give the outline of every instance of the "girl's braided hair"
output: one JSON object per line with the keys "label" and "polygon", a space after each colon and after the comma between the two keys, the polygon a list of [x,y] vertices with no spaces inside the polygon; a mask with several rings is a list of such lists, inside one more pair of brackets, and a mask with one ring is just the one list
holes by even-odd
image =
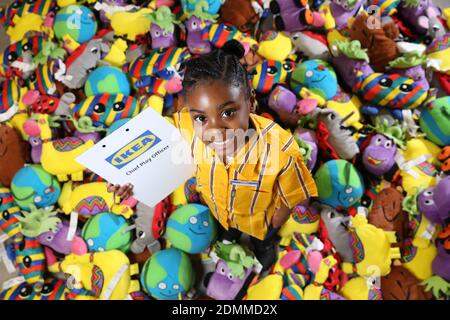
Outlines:
{"label": "girl's braided hair", "polygon": [[234,86],[243,88],[245,91],[246,97],[250,97],[251,91],[246,70],[239,60],[244,56],[245,51],[242,45],[236,40],[230,40],[220,49],[215,49],[209,53],[190,60],[186,62],[183,83],[184,94],[187,94],[201,82],[205,82],[215,80],[221,80]]}

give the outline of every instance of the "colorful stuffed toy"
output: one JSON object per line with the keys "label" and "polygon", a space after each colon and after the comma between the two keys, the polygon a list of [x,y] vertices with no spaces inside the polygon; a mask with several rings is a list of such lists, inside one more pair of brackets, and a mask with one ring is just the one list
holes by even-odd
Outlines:
{"label": "colorful stuffed toy", "polygon": [[171,11],[169,7],[165,6],[161,6],[154,12],[150,16],[151,23],[150,28],[150,33],[152,41],[152,49],[175,47],[176,46],[175,25],[180,23],[176,19],[175,15]]}
{"label": "colorful stuffed toy", "polygon": [[327,39],[319,33],[314,33],[310,31],[306,30],[304,31],[300,31],[294,32],[290,34],[290,38],[293,44],[295,51],[301,55],[309,59],[318,59],[326,61],[329,61],[330,57],[330,51],[328,47]]}
{"label": "colorful stuffed toy", "polygon": [[25,210],[30,210],[30,205],[34,205],[39,208],[43,208],[54,205],[57,201],[60,194],[60,186],[57,179],[49,173],[40,165],[30,165],[24,167],[17,172],[11,183],[11,190],[15,200],[20,207]]}
{"label": "colorful stuffed toy", "polygon": [[288,219],[279,230],[278,234],[281,238],[280,245],[285,246],[289,245],[293,237],[294,233],[301,233],[312,234],[317,232],[319,226],[320,216],[318,210],[313,206],[307,206],[297,205],[292,211]]}
{"label": "colorful stuffed toy", "polygon": [[133,211],[129,205],[124,202],[120,203],[116,202],[115,195],[107,191],[107,182],[96,182],[86,183],[79,185],[74,184],[71,180],[64,184],[58,199],[58,203],[64,213],[68,215],[74,212],[82,216],[88,217],[94,215],[104,212],[112,212],[118,215],[122,215],[128,219],[133,213]]}
{"label": "colorful stuffed toy", "polygon": [[429,188],[425,189],[418,194],[417,201],[417,205],[420,212],[427,217],[428,220],[432,223],[440,225],[445,225],[447,221],[450,217],[450,213],[446,209],[450,207],[450,176],[448,176],[443,178],[438,182],[436,186]]}
{"label": "colorful stuffed toy", "polygon": [[[329,9],[334,19],[336,29],[339,30],[346,28],[349,22],[359,11],[363,4],[363,0],[332,0],[329,5]],[[321,9],[325,8],[326,4],[321,6]]]}
{"label": "colorful stuffed toy", "polygon": [[193,274],[192,265],[187,255],[181,251],[174,249],[168,249],[159,251],[150,257],[144,265],[141,273],[140,280],[145,292],[157,299],[164,300],[178,300],[183,299],[192,286],[193,280]]}
{"label": "colorful stuffed toy", "polygon": [[69,176],[73,181],[79,181],[83,179],[83,171],[85,168],[74,159],[80,155],[95,144],[96,141],[89,139],[86,141],[80,138],[74,136],[61,139],[52,140],[52,134],[49,122],[50,120],[48,114],[37,114],[36,120],[28,120],[24,126],[28,134],[32,136],[39,136],[42,142],[42,148],[41,163],[44,169],[48,172],[55,175],[59,181],[67,181]]}
{"label": "colorful stuffed toy", "polygon": [[337,208],[347,208],[353,205],[362,197],[364,189],[364,184],[359,172],[354,167],[350,162],[343,160],[330,160],[321,166],[314,176],[318,189],[319,197],[319,201],[330,206]]}
{"label": "colorful stuffed toy", "polygon": [[321,13],[311,11],[309,8],[308,1],[280,0],[270,1],[270,10],[274,17],[274,22],[277,30],[291,32],[304,30],[311,26],[318,27],[322,27],[324,24],[324,19]]}
{"label": "colorful stuffed toy", "polygon": [[249,73],[249,77],[252,85],[252,88],[258,92],[264,94],[269,93],[276,84],[280,84],[287,83],[296,67],[295,63],[289,60],[283,62],[279,61],[265,60],[261,63],[256,65],[256,67]]}
{"label": "colorful stuffed toy", "polygon": [[199,204],[188,204],[175,210],[170,216],[167,222],[166,231],[166,236],[172,246],[185,252],[191,254],[200,253],[207,249],[215,239],[216,235],[216,227],[215,222],[208,208]]}
{"label": "colorful stuffed toy", "polygon": [[134,223],[136,230],[136,239],[132,242],[131,251],[136,254],[142,253],[147,247],[152,254],[162,249],[159,240],[165,231],[167,220],[170,213],[173,209],[173,207],[168,199],[165,199],[157,204],[154,208],[149,207],[139,202],[136,207]]}
{"label": "colorful stuffed toy", "polygon": [[55,35],[58,39],[66,41],[68,39],[77,43],[82,44],[90,40],[96,34],[98,25],[95,17],[92,11],[88,7],[76,5],[72,5],[63,8],[56,13],[54,28]]}
{"label": "colorful stuffed toy", "polygon": [[53,261],[49,265],[49,272],[55,272],[62,271],[68,276],[67,285],[70,289],[70,295],[72,299],[111,300],[124,300],[129,294],[140,290],[140,286],[138,281],[130,278],[139,272],[138,264],[131,264],[127,256],[120,251],[116,250],[109,250],[111,251],[91,253],[80,255],[71,254],[66,256],[61,262]]}
{"label": "colorful stuffed toy", "polygon": [[381,291],[383,295],[383,300],[431,300],[431,294],[426,292],[424,287],[420,283],[418,279],[410,272],[405,268],[401,266],[392,266],[390,274],[383,277],[381,277]]}
{"label": "colorful stuffed toy", "polygon": [[62,220],[56,216],[57,212],[53,210],[53,207],[48,207],[39,209],[32,206],[30,212],[23,212],[23,216],[18,217],[22,233],[26,236],[36,238],[41,244],[46,246],[61,254],[67,255],[71,253],[79,254],[83,254],[87,252],[86,245],[83,239],[79,235],[78,231],[70,240],[68,239],[70,232],[70,227],[68,222]]}
{"label": "colorful stuffed toy", "polygon": [[394,22],[383,25],[379,21],[378,25],[368,22],[369,18],[374,18],[365,13],[360,13],[351,24],[350,29],[350,40],[358,40],[363,48],[366,48],[371,64],[375,71],[379,72],[383,72],[388,63],[399,56],[399,51],[394,41],[399,35],[399,31],[397,26]]}
{"label": "colorful stuffed toy", "polygon": [[395,167],[397,156],[397,149],[400,148],[405,149],[406,131],[406,127],[399,124],[397,121],[391,124],[390,125],[386,119],[383,121],[376,120],[375,132],[376,134],[371,136],[368,144],[365,148],[362,155],[362,162],[366,170],[377,177],[381,177],[389,172]]}
{"label": "colorful stuffed toy", "polygon": [[116,67],[106,66],[102,66],[97,68],[92,72],[88,75],[84,87],[84,89],[86,96],[92,96],[101,94],[106,93],[114,95],[115,94],[121,94],[126,96],[130,95],[131,88],[128,80],[126,76],[120,69]]}
{"label": "colorful stuffed toy", "polygon": [[440,146],[450,145],[450,96],[447,96],[436,99],[433,104],[427,107],[421,108],[421,112],[419,122],[421,130],[426,134],[426,138]]}
{"label": "colorful stuffed toy", "polygon": [[112,250],[119,250],[125,253],[129,251],[132,241],[132,237],[129,223],[128,223],[124,217],[108,212],[104,212],[89,218],[84,225],[81,234],[82,238],[86,241],[89,252],[100,252]]}
{"label": "colorful stuffed toy", "polygon": [[389,67],[388,72],[397,74],[413,79],[417,83],[425,90],[429,90],[430,86],[427,80],[425,70],[422,66],[427,58],[423,55],[422,55],[417,51],[411,51],[413,52],[408,52],[404,55],[393,60],[389,62]]}
{"label": "colorful stuffed toy", "polygon": [[416,32],[420,34],[426,34],[428,27],[429,14],[430,10],[434,14],[438,14],[440,10],[435,6],[431,0],[401,0],[398,7],[398,12],[400,16],[413,26]]}
{"label": "colorful stuffed toy", "polygon": [[[289,37],[280,32],[271,31],[267,31],[262,34],[259,40],[257,53],[265,59],[270,60],[282,61],[288,58],[292,51],[292,43]],[[272,50],[275,46],[278,50]]]}

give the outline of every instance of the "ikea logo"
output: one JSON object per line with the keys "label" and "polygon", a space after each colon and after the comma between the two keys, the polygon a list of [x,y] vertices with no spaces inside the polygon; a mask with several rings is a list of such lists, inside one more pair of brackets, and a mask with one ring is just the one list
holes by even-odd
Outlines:
{"label": "ikea logo", "polygon": [[120,169],[135,159],[160,142],[161,140],[149,130],[147,130],[142,134],[108,157],[105,160],[117,168]]}

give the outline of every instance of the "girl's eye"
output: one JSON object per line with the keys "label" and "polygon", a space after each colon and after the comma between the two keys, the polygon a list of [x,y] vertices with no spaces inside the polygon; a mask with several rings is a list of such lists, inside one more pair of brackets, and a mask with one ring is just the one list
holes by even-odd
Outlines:
{"label": "girl's eye", "polygon": [[206,117],[202,115],[197,115],[193,117],[194,121],[199,122],[197,123],[202,123],[202,124],[206,121]]}
{"label": "girl's eye", "polygon": [[226,110],[222,113],[222,117],[224,118],[228,118],[234,115],[235,114],[235,110],[229,109],[230,110]]}

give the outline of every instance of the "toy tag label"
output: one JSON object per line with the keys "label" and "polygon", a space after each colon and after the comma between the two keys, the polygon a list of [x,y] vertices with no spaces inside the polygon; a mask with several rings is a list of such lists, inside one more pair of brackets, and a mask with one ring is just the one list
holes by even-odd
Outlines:
{"label": "toy tag label", "polygon": [[147,205],[153,207],[166,197],[187,180],[194,175],[195,167],[189,146],[182,137],[179,130],[163,117],[151,108],[148,108],[103,139],[76,159],[80,163],[90,170],[112,183],[121,184],[130,183],[134,185],[133,197]]}

